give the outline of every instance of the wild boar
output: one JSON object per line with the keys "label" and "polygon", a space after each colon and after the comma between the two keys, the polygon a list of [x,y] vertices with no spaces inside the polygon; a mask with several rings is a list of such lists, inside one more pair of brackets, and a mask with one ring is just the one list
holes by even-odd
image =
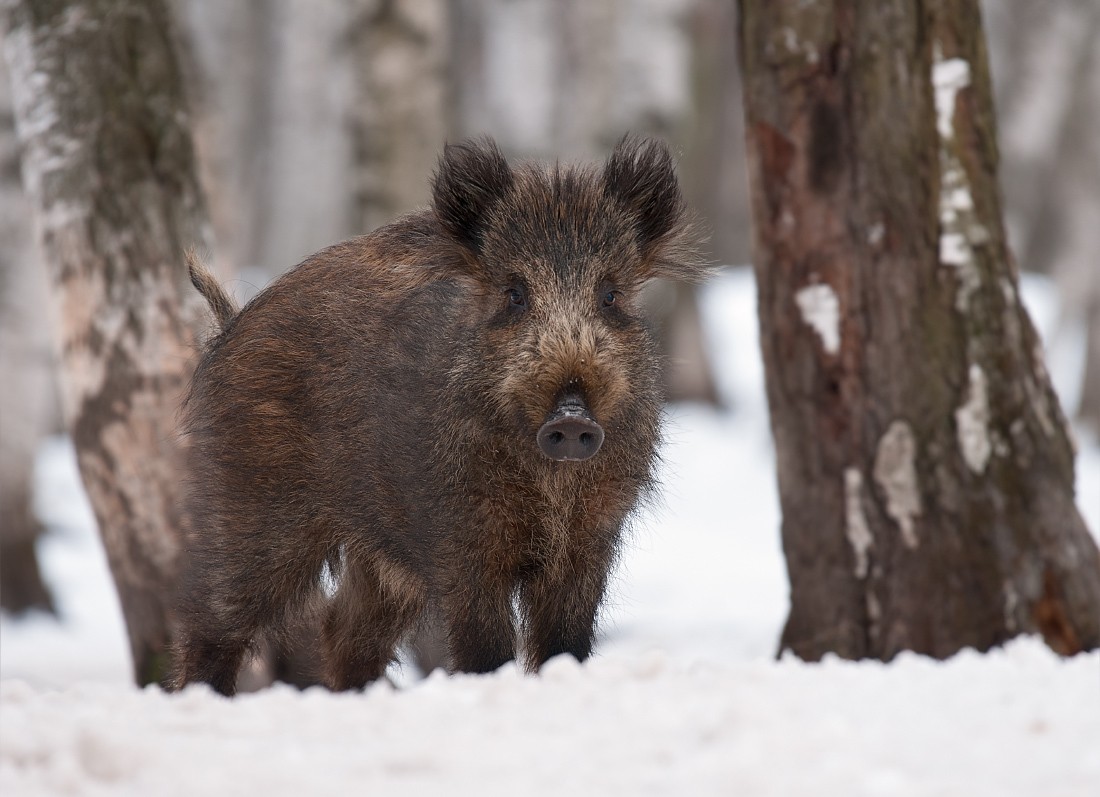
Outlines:
{"label": "wild boar", "polygon": [[382,675],[398,644],[428,608],[443,621],[452,671],[489,672],[520,654],[529,671],[561,652],[583,661],[591,652],[597,615],[631,510],[652,490],[662,408],[659,356],[636,303],[640,287],[654,277],[691,280],[702,276],[671,156],[663,143],[624,138],[602,166],[510,165],[490,140],[446,146],[432,183],[432,206],[367,235],[323,249],[277,280],[239,312],[210,274],[192,260],[192,279],[224,327],[204,351],[184,409],[189,442],[191,532],[180,603],[181,631],[175,684],[204,681],[231,695],[244,654],[259,634],[278,632],[290,612],[315,596],[326,567],[339,583],[324,610],[321,643],[326,682],[334,689],[359,688]]}

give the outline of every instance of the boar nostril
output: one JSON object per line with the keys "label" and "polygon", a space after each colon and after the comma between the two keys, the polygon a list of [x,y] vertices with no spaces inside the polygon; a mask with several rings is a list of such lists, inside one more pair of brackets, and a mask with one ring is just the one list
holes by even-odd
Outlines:
{"label": "boar nostril", "polygon": [[593,419],[576,414],[568,413],[554,418],[543,425],[537,434],[537,442],[542,454],[555,461],[579,461],[588,459],[597,453],[601,446],[604,438],[604,431]]}

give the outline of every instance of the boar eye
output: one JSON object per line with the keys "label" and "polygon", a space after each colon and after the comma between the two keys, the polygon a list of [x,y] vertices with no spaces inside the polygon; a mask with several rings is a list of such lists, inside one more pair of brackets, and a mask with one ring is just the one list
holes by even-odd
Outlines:
{"label": "boar eye", "polygon": [[615,290],[609,290],[603,295],[602,302],[602,306],[606,308],[614,307],[617,303],[619,298],[620,292]]}
{"label": "boar eye", "polygon": [[508,301],[508,307],[511,312],[521,312],[525,310],[527,305],[527,300],[525,292],[522,288],[517,287],[513,287],[508,289],[506,293]]}

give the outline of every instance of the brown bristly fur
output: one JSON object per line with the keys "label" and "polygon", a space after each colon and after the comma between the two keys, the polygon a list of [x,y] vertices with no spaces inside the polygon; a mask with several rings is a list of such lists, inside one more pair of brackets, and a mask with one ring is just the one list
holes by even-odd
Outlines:
{"label": "brown bristly fur", "polygon": [[[446,147],[433,182],[433,207],[367,235],[326,248],[290,271],[239,311],[192,255],[191,275],[226,331],[209,344],[196,371],[186,408],[193,526],[180,606],[183,628],[175,684],[204,681],[231,695],[244,653],[260,634],[278,630],[291,611],[313,599],[325,564],[340,576],[338,588],[325,609],[321,643],[328,684],[335,689],[358,688],[381,676],[401,639],[428,609],[445,623],[452,670],[491,671],[521,651],[530,670],[558,653],[589,656],[598,612],[628,516],[652,489],[661,404],[656,348],[634,305],[637,291],[650,278],[699,279],[705,270],[695,258],[671,158],[663,144],[627,138],[601,167],[509,165],[489,140]],[[566,401],[583,408],[605,433],[601,449],[584,461],[555,461],[539,451],[537,431]]]}

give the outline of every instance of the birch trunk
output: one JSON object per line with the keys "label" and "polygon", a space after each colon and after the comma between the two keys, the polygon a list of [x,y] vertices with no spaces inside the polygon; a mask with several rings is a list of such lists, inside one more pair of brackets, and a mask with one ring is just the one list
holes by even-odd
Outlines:
{"label": "birch trunk", "polygon": [[43,529],[33,509],[33,475],[35,455],[44,437],[58,428],[53,361],[48,325],[41,313],[47,294],[46,278],[34,250],[30,228],[31,210],[19,178],[19,149],[12,117],[11,83],[6,69],[0,60],[0,360],[6,380],[5,390],[0,391],[0,607],[15,614],[34,608],[53,611],[53,600],[40,572],[35,543]]}
{"label": "birch trunk", "polygon": [[429,180],[447,135],[448,5],[440,0],[423,0],[417,3],[356,0],[349,28],[355,73],[356,99],[351,120],[355,176],[354,191],[359,228],[366,233],[418,207],[426,205],[429,199]]}
{"label": "birch trunk", "polygon": [[762,344],[783,514],[782,535],[791,583],[791,609],[780,646],[813,661],[832,651],[844,657],[889,659],[903,649],[944,657],[968,645],[983,651],[1022,632],[1040,633],[1052,648],[1066,654],[1100,646],[1100,556],[1074,504],[1074,455],[1034,330],[1020,302],[1016,270],[1006,245],[996,178],[998,158],[985,47],[976,0],[888,0],[872,4],[741,1],[740,37]]}
{"label": "birch trunk", "polygon": [[49,272],[56,328],[61,350],[62,409],[75,441],[81,475],[97,519],[128,629],[137,683],[158,682],[164,674],[172,623],[171,609],[183,521],[178,508],[176,413],[192,364],[199,315],[198,296],[188,288],[182,255],[185,246],[204,243],[205,221],[169,16],[163,0],[9,0],[4,7],[5,52],[13,78],[17,127],[24,146],[23,178],[35,207],[37,228]]}

